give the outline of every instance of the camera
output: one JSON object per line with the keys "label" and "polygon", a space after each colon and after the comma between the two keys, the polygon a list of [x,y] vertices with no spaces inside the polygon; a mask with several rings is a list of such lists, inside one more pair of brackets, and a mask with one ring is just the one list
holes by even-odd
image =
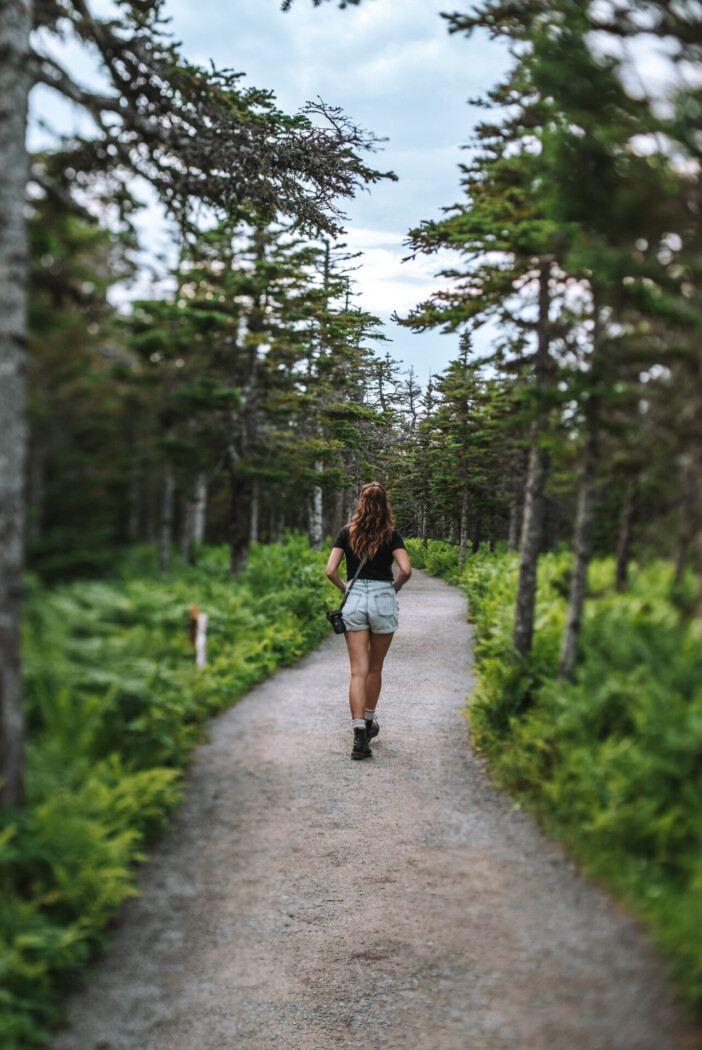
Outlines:
{"label": "camera", "polygon": [[346,629],[342,616],[342,613],[340,609],[337,609],[326,612],[326,617],[332,626],[333,630],[337,634],[345,633]]}

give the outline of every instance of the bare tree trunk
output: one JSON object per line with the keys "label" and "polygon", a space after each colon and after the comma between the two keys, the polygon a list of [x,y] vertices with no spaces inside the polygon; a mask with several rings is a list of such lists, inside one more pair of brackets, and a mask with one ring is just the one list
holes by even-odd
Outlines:
{"label": "bare tree trunk", "polygon": [[455,515],[452,515],[450,522],[449,531],[449,543],[453,546],[455,546],[458,532],[457,527],[457,523]]}
{"label": "bare tree trunk", "polygon": [[559,678],[567,680],[571,678],[578,654],[578,644],[587,585],[587,576],[591,553],[591,538],[594,500],[594,482],[597,459],[597,433],[593,430],[588,436],[585,453],[585,460],[578,492],[574,544],[574,562],[566,621],[562,640],[559,671]]}
{"label": "bare tree trunk", "polygon": [[478,514],[474,522],[471,550],[473,555],[477,554],[479,550],[482,537],[482,515]]}
{"label": "bare tree trunk", "polygon": [[332,541],[335,539],[339,532],[346,522],[344,512],[345,490],[339,488],[335,494],[332,527]]}
{"label": "bare tree trunk", "polygon": [[20,627],[22,592],[24,517],[24,482],[26,447],[26,360],[27,326],[26,300],[28,257],[25,205],[27,166],[25,140],[30,73],[29,52],[33,16],[31,0],[3,0],[0,9],[0,151],[3,167],[0,183],[0,804],[20,806],[23,802],[24,760],[24,727],[20,662]]}
{"label": "bare tree trunk", "polygon": [[186,562],[192,561],[192,551],[194,540],[196,508],[196,496],[195,485],[192,491],[184,490],[181,506],[179,551],[182,559]]}
{"label": "bare tree trunk", "polygon": [[515,495],[510,501],[509,506],[509,520],[508,543],[508,548],[510,552],[516,551],[518,547],[520,512],[520,504],[518,499]]}
{"label": "bare tree trunk", "polygon": [[159,571],[163,574],[168,572],[170,565],[170,549],[173,533],[173,516],[175,483],[172,469],[168,466],[164,472],[159,530]]}
{"label": "bare tree trunk", "polygon": [[592,547],[591,539],[594,501],[594,489],[599,450],[601,363],[603,347],[603,335],[596,291],[593,287],[594,316],[593,345],[590,368],[590,382],[591,388],[585,408],[586,438],[582,471],[577,500],[574,546],[574,562],[566,621],[562,640],[559,673],[559,679],[567,680],[572,677],[578,653],[578,645],[587,586],[587,577]]}
{"label": "bare tree trunk", "polygon": [[[313,487],[310,501],[309,514],[309,535],[311,545],[317,550],[321,551],[323,543],[323,491],[321,487],[317,485]],[[315,464],[315,471],[320,474],[323,469],[323,462],[318,460]]]}
{"label": "bare tree trunk", "polygon": [[421,539],[422,545],[426,548],[428,540],[428,516],[426,506],[422,506],[421,515]]}
{"label": "bare tree trunk", "polygon": [[251,494],[250,485],[248,481],[239,477],[233,470],[230,474],[230,503],[229,526],[230,562],[230,571],[233,576],[245,570],[247,566],[250,532]]}
{"label": "bare tree trunk", "polygon": [[459,569],[462,570],[465,564],[467,551],[468,521],[470,506],[470,497],[468,485],[464,483],[462,494],[460,526],[459,553]]}
{"label": "bare tree trunk", "polygon": [[250,544],[259,542],[259,484],[258,479],[254,479],[251,488],[251,506],[250,519],[249,540]]}
{"label": "bare tree trunk", "polygon": [[694,485],[692,461],[690,456],[685,456],[683,460],[682,475],[682,519],[678,533],[677,550],[675,566],[675,579],[676,583],[680,582],[684,573],[688,560],[690,547],[695,531],[695,512]]}
{"label": "bare tree trunk", "polygon": [[205,538],[207,507],[207,479],[205,473],[201,473],[197,475],[195,486],[195,501],[193,511],[193,540],[197,547],[203,546]]}
{"label": "bare tree trunk", "polygon": [[[532,646],[534,612],[537,582],[537,565],[541,541],[544,503],[543,496],[548,470],[548,458],[546,450],[537,444],[531,447],[527,476],[520,548],[520,571],[516,607],[514,638],[514,650],[522,656],[528,655]],[[532,439],[538,441],[538,433]]]}
{"label": "bare tree trunk", "polygon": [[139,473],[135,463],[131,469],[128,487],[128,502],[127,535],[128,540],[132,543],[136,543],[139,538],[140,502],[141,491]]}
{"label": "bare tree trunk", "polygon": [[617,553],[616,574],[616,589],[620,594],[625,590],[628,579],[628,569],[631,556],[634,523],[636,519],[638,490],[636,480],[632,480],[628,483],[626,498],[619,532]]}
{"label": "bare tree trunk", "polygon": [[[532,644],[537,582],[537,567],[542,535],[545,485],[548,473],[548,455],[540,441],[543,425],[537,416],[531,426],[531,444],[526,482],[522,525],[520,570],[516,603],[513,641],[516,654],[525,658],[531,650]],[[535,383],[537,390],[543,389],[548,385],[550,368],[549,351],[550,332],[549,319],[550,293],[549,287],[550,263],[542,263],[540,269],[538,336],[537,351],[535,357]]]}

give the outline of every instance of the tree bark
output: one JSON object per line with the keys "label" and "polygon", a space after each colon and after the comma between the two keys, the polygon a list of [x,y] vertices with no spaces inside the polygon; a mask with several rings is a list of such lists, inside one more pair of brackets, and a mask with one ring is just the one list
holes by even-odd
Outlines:
{"label": "tree bark", "polygon": [[130,543],[137,543],[139,536],[141,489],[139,474],[135,464],[131,469],[128,489],[127,537]]}
{"label": "tree bark", "polygon": [[587,585],[587,576],[591,553],[591,538],[594,500],[594,483],[597,460],[598,436],[594,428],[588,435],[583,470],[578,491],[574,543],[574,562],[566,621],[562,640],[559,671],[559,679],[566,680],[571,679],[578,653],[578,644]]}
{"label": "tree bark", "polygon": [[509,506],[508,548],[510,553],[515,552],[518,548],[520,509],[520,504],[518,499],[515,495],[510,501]]}
{"label": "tree bark", "polygon": [[426,548],[428,540],[428,516],[426,506],[423,506],[421,512],[421,538],[422,546]]}
{"label": "tree bark", "polygon": [[462,493],[459,541],[459,569],[462,570],[465,564],[467,551],[468,521],[470,506],[470,502],[468,485],[464,484]]}
{"label": "tree bark", "polygon": [[[321,551],[323,543],[323,491],[321,486],[315,485],[312,490],[309,512],[309,531],[310,543],[316,550]],[[323,469],[323,461],[316,461],[315,466],[315,471],[320,474]]]}
{"label": "tree bark", "polygon": [[559,673],[559,679],[568,680],[572,677],[578,653],[578,645],[587,586],[587,577],[592,547],[591,539],[594,501],[594,489],[599,450],[601,368],[603,352],[603,335],[597,296],[593,288],[594,310],[593,344],[590,368],[590,393],[585,406],[586,437],[583,464],[577,499],[574,545],[574,562],[566,621],[562,640]]}
{"label": "tree bark", "polygon": [[254,479],[251,488],[251,504],[250,517],[249,540],[250,544],[259,542],[259,484],[258,479]]}
{"label": "tree bark", "polygon": [[681,484],[682,488],[682,507],[681,514],[682,518],[678,533],[677,548],[675,567],[675,582],[679,583],[683,577],[688,560],[690,546],[695,532],[695,505],[693,485],[693,471],[691,458],[688,454],[683,460]]}
{"label": "tree bark", "polygon": [[[531,652],[536,597],[538,560],[542,536],[545,486],[549,467],[548,454],[541,444],[542,422],[538,415],[531,425],[531,443],[526,482],[522,524],[520,569],[515,612],[515,622],[513,638],[515,653],[523,658]],[[537,350],[535,357],[535,386],[539,392],[548,386],[551,362],[549,356],[550,334],[549,318],[550,292],[549,286],[550,264],[545,262],[540,267],[538,330]]]}
{"label": "tree bark", "polygon": [[191,553],[194,524],[194,505],[191,496],[187,489],[182,493],[180,523],[180,529],[179,552],[181,557],[184,562],[188,563],[191,558]]}
{"label": "tree bark", "polygon": [[195,498],[193,518],[193,540],[197,547],[202,546],[205,540],[207,509],[207,479],[205,473],[201,473],[197,475],[195,486]]}
{"label": "tree bark", "polygon": [[279,545],[283,543],[285,531],[285,515],[281,512],[277,518],[275,537],[275,542]]}
{"label": "tree bark", "polygon": [[251,489],[250,481],[239,476],[235,469],[230,474],[229,544],[230,548],[230,571],[233,576],[246,570],[248,558],[250,535]]}
{"label": "tree bark", "polygon": [[336,537],[340,529],[346,524],[345,513],[345,489],[339,488],[336,492],[334,498],[332,525],[331,529],[332,537],[332,542]]}
{"label": "tree bark", "polygon": [[476,555],[479,550],[482,537],[482,515],[478,514],[474,521],[471,549],[472,554]]}
{"label": "tree bark", "polygon": [[637,509],[637,500],[638,492],[636,480],[632,480],[628,483],[625,503],[620,526],[618,541],[616,569],[616,591],[621,594],[625,589],[628,581],[628,571],[631,555],[633,536],[633,530]]}
{"label": "tree bark", "polygon": [[173,515],[175,484],[172,468],[168,467],[164,471],[162,490],[162,496],[160,512],[159,533],[159,570],[163,575],[169,571],[170,563],[170,550],[173,533]]}
{"label": "tree bark", "polygon": [[25,141],[30,74],[29,51],[33,16],[31,0],[5,0],[0,6],[0,154],[4,165],[0,182],[0,804],[20,806],[24,798],[24,728],[20,660],[20,628],[24,558],[24,483],[26,448],[26,374],[28,250],[25,211],[27,160]]}

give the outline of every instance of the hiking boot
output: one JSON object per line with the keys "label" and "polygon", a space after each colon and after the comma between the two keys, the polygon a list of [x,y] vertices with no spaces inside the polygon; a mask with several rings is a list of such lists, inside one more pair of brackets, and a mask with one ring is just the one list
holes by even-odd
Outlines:
{"label": "hiking boot", "polygon": [[353,748],[351,754],[352,759],[358,760],[372,757],[372,752],[368,744],[367,735],[365,728],[354,728],[354,737]]}
{"label": "hiking boot", "polygon": [[375,717],[369,720],[366,720],[366,729],[367,741],[369,742],[379,734],[379,723]]}

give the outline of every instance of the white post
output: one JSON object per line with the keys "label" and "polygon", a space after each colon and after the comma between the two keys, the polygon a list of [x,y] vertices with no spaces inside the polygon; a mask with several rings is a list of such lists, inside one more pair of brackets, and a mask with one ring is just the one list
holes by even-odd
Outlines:
{"label": "white post", "polygon": [[208,619],[208,614],[204,613],[199,613],[197,617],[196,636],[195,640],[196,650],[196,667],[201,668],[205,666],[206,662],[206,635]]}

